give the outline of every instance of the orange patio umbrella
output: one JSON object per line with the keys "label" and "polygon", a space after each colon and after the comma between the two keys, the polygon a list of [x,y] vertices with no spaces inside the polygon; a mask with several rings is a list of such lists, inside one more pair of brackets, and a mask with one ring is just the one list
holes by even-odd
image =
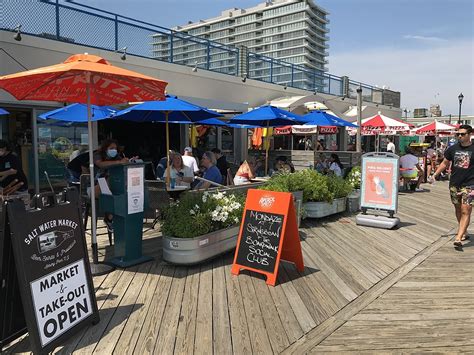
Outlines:
{"label": "orange patio umbrella", "polygon": [[[0,87],[19,100],[55,101],[81,103],[87,104],[88,110],[89,165],[91,177],[94,177],[91,111],[91,104],[100,106],[118,104],[134,101],[143,101],[164,100],[167,82],[162,81],[139,73],[113,66],[106,60],[98,56],[86,54],[74,54],[60,64],[40,68],[0,77]],[[98,256],[96,226],[96,215],[94,185],[94,179],[91,178],[92,241],[93,257],[94,264],[98,264]]]}

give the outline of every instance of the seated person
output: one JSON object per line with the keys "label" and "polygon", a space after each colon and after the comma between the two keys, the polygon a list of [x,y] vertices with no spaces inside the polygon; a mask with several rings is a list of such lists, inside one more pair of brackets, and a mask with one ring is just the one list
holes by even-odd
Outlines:
{"label": "seated person", "polygon": [[324,154],[325,153],[321,153],[317,155],[316,161],[315,170],[320,173],[325,173],[326,171],[329,167],[327,160]]}
{"label": "seated person", "polygon": [[[184,164],[182,157],[179,153],[173,153],[170,157],[171,164],[170,167],[170,178],[175,179],[176,183],[176,186],[184,186],[190,189],[190,184],[194,181],[194,173],[191,168],[185,165]],[[168,172],[166,167],[163,178],[166,178]]]}
{"label": "seated person", "polygon": [[342,163],[341,163],[338,155],[334,153],[333,152],[330,156],[329,161],[329,167],[327,170],[328,173],[331,173],[339,177],[342,177],[343,166]]}
{"label": "seated person", "polygon": [[17,191],[28,191],[28,184],[27,179],[23,171],[22,166],[20,160],[16,154],[12,153],[9,143],[3,140],[0,140],[0,186],[6,190],[6,192],[11,193]]}
{"label": "seated person", "polygon": [[[223,184],[223,178],[219,170],[216,166],[216,159],[214,153],[210,152],[211,151],[207,151],[202,155],[201,164],[205,169],[204,173],[203,178],[210,181],[201,181],[196,185],[195,189],[207,189],[210,187],[215,187]],[[212,184],[211,182],[218,184],[216,185]]]}
{"label": "seated person", "polygon": [[424,190],[419,188],[423,177],[422,170],[419,164],[418,159],[413,153],[412,149],[408,146],[405,151],[407,153],[400,158],[401,175],[404,180],[411,180],[417,179],[417,183],[415,191],[422,191]]}
{"label": "seated person", "polygon": [[287,163],[286,158],[287,157],[278,157],[275,162],[273,174],[284,173],[290,173],[293,171],[292,170],[291,166]]}
{"label": "seated person", "polygon": [[227,171],[229,167],[226,158],[226,156],[222,154],[221,150],[217,148],[215,148],[211,150],[214,154],[216,158],[216,165],[220,172],[223,177],[227,176]]}
{"label": "seated person", "polygon": [[[167,167],[167,156],[163,157],[159,160],[159,161],[156,168],[156,175],[157,179],[163,179],[164,173]],[[174,152],[171,150],[170,149],[169,155],[171,156]]]}
{"label": "seated person", "polygon": [[67,179],[68,183],[80,183],[80,176],[83,174],[89,174],[89,152],[87,151],[82,153],[81,153],[71,160],[67,165],[66,172],[67,170]]}
{"label": "seated person", "polygon": [[240,185],[248,183],[250,183],[250,179],[256,178],[255,177],[254,169],[255,163],[255,159],[252,157],[250,157],[242,163],[239,168],[233,180],[235,186],[236,185]]}

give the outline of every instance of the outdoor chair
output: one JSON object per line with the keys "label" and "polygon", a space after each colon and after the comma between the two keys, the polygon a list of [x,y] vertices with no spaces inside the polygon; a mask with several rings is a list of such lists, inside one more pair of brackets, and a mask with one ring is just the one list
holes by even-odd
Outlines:
{"label": "outdoor chair", "polygon": [[145,218],[151,215],[154,220],[153,220],[151,229],[154,229],[159,220],[161,216],[162,210],[169,205],[172,200],[167,190],[166,189],[166,185],[164,181],[150,180],[145,180],[145,187],[148,191],[149,197],[149,205],[145,213]]}
{"label": "outdoor chair", "polygon": [[[84,231],[87,231],[87,226],[89,214],[91,211],[91,203],[90,194],[87,192],[90,187],[90,174],[84,174],[80,176],[80,189],[79,187],[80,194],[81,206],[83,214],[84,222]],[[112,233],[107,229],[108,238],[109,240],[109,244],[111,245],[113,244],[112,237]],[[97,224],[97,219],[99,216],[98,200],[97,199],[96,208],[96,226]]]}

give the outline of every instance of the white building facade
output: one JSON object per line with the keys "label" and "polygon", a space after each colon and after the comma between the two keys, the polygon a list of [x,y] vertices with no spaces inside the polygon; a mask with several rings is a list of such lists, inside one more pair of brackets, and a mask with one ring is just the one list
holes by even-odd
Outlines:
{"label": "white building facade", "polygon": [[[322,74],[327,71],[328,43],[328,12],[315,4],[312,0],[275,0],[263,3],[251,8],[243,9],[235,8],[223,11],[221,16],[173,28],[176,34],[174,39],[158,34],[153,36],[152,48],[153,58],[165,60],[171,56],[176,63],[209,69],[250,78],[306,89],[324,85]],[[194,36],[207,40],[222,43],[227,50],[213,46],[209,52],[205,41],[200,42],[186,35]],[[228,51],[229,46],[237,48],[237,52]],[[234,73],[237,67],[240,73]]]}

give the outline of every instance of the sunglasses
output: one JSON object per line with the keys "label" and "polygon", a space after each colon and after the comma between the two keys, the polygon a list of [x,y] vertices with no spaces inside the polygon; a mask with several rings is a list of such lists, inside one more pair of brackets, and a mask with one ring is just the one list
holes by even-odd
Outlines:
{"label": "sunglasses", "polygon": [[459,137],[460,136],[464,136],[468,134],[469,133],[466,132],[462,133],[456,133],[455,135]]}

